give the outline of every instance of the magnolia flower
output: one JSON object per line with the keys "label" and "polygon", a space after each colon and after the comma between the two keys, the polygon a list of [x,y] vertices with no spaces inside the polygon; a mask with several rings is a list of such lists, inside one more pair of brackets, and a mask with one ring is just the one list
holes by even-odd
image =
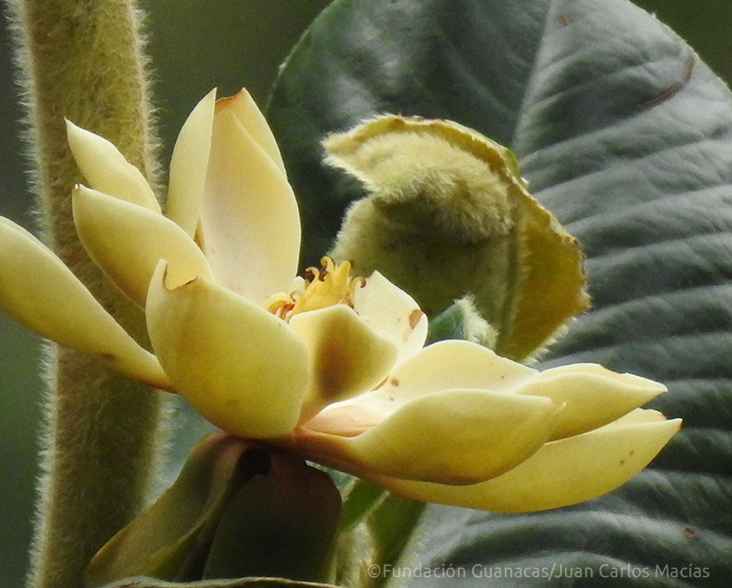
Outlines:
{"label": "magnolia flower", "polygon": [[87,253],[125,294],[144,309],[154,356],[134,342],[57,258],[30,234],[8,221],[0,222],[0,302],[8,313],[46,337],[89,353],[131,377],[180,394],[213,424],[232,434],[285,447],[307,459],[343,470],[415,499],[494,510],[523,511],[551,508],[586,500],[617,487],[649,463],[681,424],[640,406],[666,389],[662,385],[633,375],[618,374],[589,363],[538,371],[500,357],[475,343],[447,340],[424,347],[428,321],[412,298],[376,272],[368,278],[351,278],[349,263],[327,260],[306,279],[296,277],[300,239],[299,212],[275,141],[260,111],[245,91],[215,103],[213,91],[196,106],[180,132],[171,161],[166,216],[140,173],[105,139],[68,123],[68,138],[73,155],[91,187],[77,186],[73,193],[74,222]]}

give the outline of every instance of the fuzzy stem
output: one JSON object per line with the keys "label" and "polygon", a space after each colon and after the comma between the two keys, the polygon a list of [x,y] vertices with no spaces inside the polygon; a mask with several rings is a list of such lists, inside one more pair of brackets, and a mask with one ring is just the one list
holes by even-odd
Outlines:
{"label": "fuzzy stem", "polygon": [[[144,343],[144,316],[107,282],[86,255],[77,238],[71,214],[71,190],[74,183],[83,181],[67,146],[64,117],[112,141],[148,177],[156,175],[153,154],[157,146],[150,129],[150,112],[139,15],[134,0],[9,0],[16,37],[17,60],[28,111],[28,141],[35,164],[35,183],[46,241],[130,333]],[[43,469],[29,582],[32,588],[76,588],[82,585],[82,572],[92,555],[143,506],[159,459],[164,402],[162,394],[105,370],[88,357],[64,348],[49,347],[46,359],[49,388],[43,438]]]}

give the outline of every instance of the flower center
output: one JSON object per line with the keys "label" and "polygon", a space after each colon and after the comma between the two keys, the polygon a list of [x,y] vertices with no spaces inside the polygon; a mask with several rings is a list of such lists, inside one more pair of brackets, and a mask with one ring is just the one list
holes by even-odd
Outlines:
{"label": "flower center", "polygon": [[350,276],[351,263],[347,261],[338,264],[328,256],[321,259],[322,268],[308,268],[304,289],[293,291],[290,295],[284,294],[278,294],[270,298],[265,306],[268,310],[284,320],[289,320],[291,316],[300,312],[315,310],[339,304],[346,304],[353,308],[354,293],[356,288],[362,286],[364,282],[363,278]]}

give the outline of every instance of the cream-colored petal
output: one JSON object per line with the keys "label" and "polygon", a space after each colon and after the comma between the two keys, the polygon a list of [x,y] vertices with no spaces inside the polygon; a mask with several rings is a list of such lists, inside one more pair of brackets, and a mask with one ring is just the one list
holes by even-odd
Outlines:
{"label": "cream-colored petal", "polygon": [[382,421],[406,403],[421,396],[440,391],[455,389],[481,389],[494,392],[511,392],[513,388],[535,376],[537,371],[501,357],[481,345],[459,340],[447,340],[430,345],[395,366],[386,380],[379,388],[352,399],[325,408],[308,426],[317,430],[340,435],[352,436],[360,433]]}
{"label": "cream-colored petal", "polygon": [[413,298],[392,283],[378,272],[374,272],[365,282],[363,286],[354,291],[354,310],[369,324],[380,333],[392,339],[399,348],[399,356],[397,362],[403,361],[418,351],[423,347],[427,334],[428,324],[427,317],[421,310]]}
{"label": "cream-colored petal", "polygon": [[203,194],[208,166],[211,142],[216,90],[214,89],[201,100],[192,111],[181,129],[175,144],[170,165],[168,196],[166,204],[166,215],[183,229],[189,236],[193,237],[198,225],[200,204]]}
{"label": "cream-colored petal", "polygon": [[233,434],[247,438],[267,438],[286,434],[296,425],[308,380],[308,360],[306,347],[292,329],[284,322],[241,296],[198,278],[171,291],[165,281],[165,263],[161,261],[152,278],[147,303],[148,332],[155,352],[178,392],[211,423]]}
{"label": "cream-colored petal", "polygon": [[264,116],[246,89],[243,89],[233,96],[219,100],[218,109],[230,109],[236,117],[239,122],[266,153],[282,173],[286,175],[285,167],[275,138]]}
{"label": "cream-colored petal", "polygon": [[403,405],[404,401],[396,401],[378,394],[367,393],[350,400],[329,405],[322,410],[306,423],[306,429],[326,434],[350,437],[360,434],[378,424],[387,418]]}
{"label": "cream-colored petal", "polygon": [[303,405],[302,421],[306,421],[328,404],[346,399],[376,387],[388,374],[396,359],[398,351],[395,344],[372,329],[347,304],[337,305],[293,315],[289,326],[301,337],[308,349],[310,366],[310,381],[306,398]]}
{"label": "cream-colored petal", "polygon": [[441,484],[415,482],[383,477],[370,477],[372,481],[390,490],[418,500],[500,512],[528,512],[561,507],[585,501],[615,489],[648,465],[680,427],[680,419],[668,420],[654,411],[644,411],[621,423],[614,423],[583,434],[548,443],[528,459],[502,476],[477,484],[466,486],[452,486]]}
{"label": "cream-colored petal", "polygon": [[126,160],[116,147],[109,141],[89,131],[83,129],[66,120],[68,143],[78,166],[90,185],[94,189],[149,209],[157,212],[161,210],[152,190],[140,171]]}
{"label": "cream-colored petal", "polygon": [[516,389],[516,393],[550,397],[556,403],[565,405],[552,438],[558,439],[582,433],[609,423],[649,401],[666,390],[665,386],[654,381],[630,374],[619,374],[606,369],[596,364],[574,364],[551,369],[542,372]]}
{"label": "cream-colored petal", "polygon": [[126,375],[160,388],[167,388],[171,385],[154,356],[140,347],[103,308],[66,266],[29,232],[0,216],[0,305],[9,315],[37,333],[61,344],[95,356],[101,362]]}
{"label": "cream-colored petal", "polygon": [[84,187],[79,185],[73,192],[73,212],[77,231],[84,246],[92,258],[119,288],[138,304],[144,306],[152,273],[160,259],[168,260],[168,283],[174,287],[199,276],[209,280],[213,280],[213,275],[205,257],[194,241],[176,224],[160,214],[130,203]]}
{"label": "cream-colored petal", "polygon": [[407,399],[436,391],[455,388],[483,389],[498,392],[507,392],[536,375],[536,370],[501,357],[481,345],[461,340],[446,340],[428,346],[394,368],[387,383],[377,391],[383,396],[395,397]]}
{"label": "cream-colored petal", "polygon": [[218,109],[215,115],[209,167],[201,209],[200,221],[202,246],[219,283],[259,303],[263,303],[273,294],[286,291],[297,271],[300,237],[299,215],[294,195],[285,177],[265,152],[239,122],[231,109]]}
{"label": "cream-colored petal", "polygon": [[549,399],[475,390],[448,390],[420,397],[402,406],[382,422],[355,437],[340,437],[331,435],[303,434],[298,440],[301,448],[308,457],[368,478],[369,472],[399,478],[453,484],[472,484],[502,474],[516,466],[538,450],[550,436],[561,408]]}

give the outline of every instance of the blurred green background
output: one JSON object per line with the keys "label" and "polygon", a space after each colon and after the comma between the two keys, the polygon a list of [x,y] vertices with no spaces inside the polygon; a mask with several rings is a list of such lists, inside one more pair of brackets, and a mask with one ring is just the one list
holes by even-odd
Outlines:
{"label": "blurred green background", "polygon": [[[141,3],[148,13],[147,27],[154,67],[155,97],[164,149],[163,160],[167,161],[176,133],[192,106],[214,86],[223,94],[231,94],[245,85],[260,104],[264,104],[280,64],[305,28],[331,0],[229,0],[216,2],[200,0],[147,0]],[[35,482],[38,475],[36,436],[39,430],[43,384],[39,373],[40,341],[0,313],[0,577],[3,588],[21,587],[27,565],[27,547],[30,541]],[[34,230],[32,206],[21,139],[21,112],[13,78],[11,38],[6,27],[1,27],[0,37],[0,214]],[[732,81],[732,12],[728,0],[637,0],[636,4],[652,12],[677,31],[728,84]]]}

